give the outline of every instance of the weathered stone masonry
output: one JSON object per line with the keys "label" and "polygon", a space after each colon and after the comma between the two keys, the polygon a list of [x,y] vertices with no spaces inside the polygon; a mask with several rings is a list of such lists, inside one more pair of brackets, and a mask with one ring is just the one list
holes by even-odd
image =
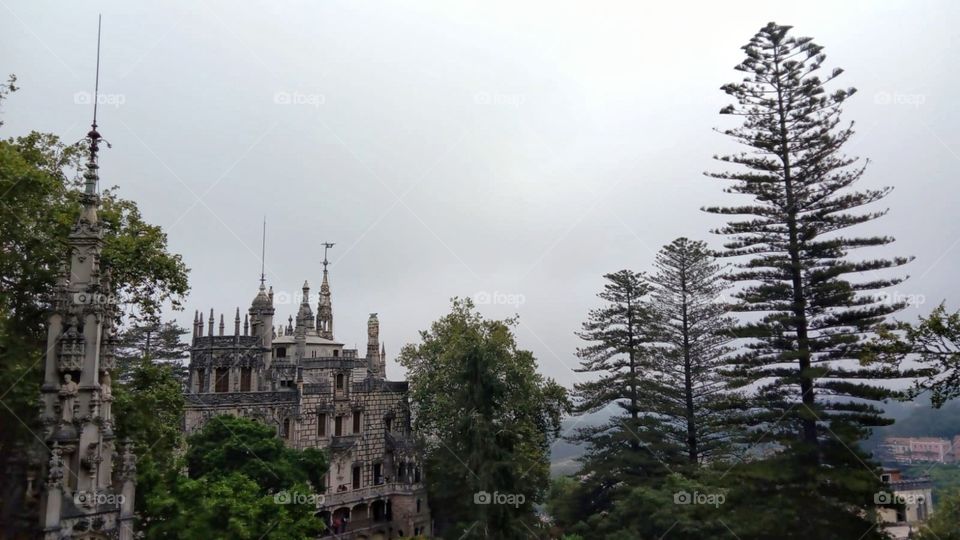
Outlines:
{"label": "weathered stone masonry", "polygon": [[254,418],[275,427],[278,435],[292,448],[325,448],[331,461],[326,480],[324,501],[316,510],[331,525],[347,521],[340,538],[375,539],[430,534],[430,514],[423,485],[421,463],[412,441],[406,381],[386,381],[386,352],[379,340],[379,321],[376,313],[369,316],[366,357],[360,358],[355,349],[346,349],[334,338],[331,296],[325,260],[316,318],[311,309],[309,284],[303,283],[303,299],[295,318],[289,317],[287,326],[274,327],[273,291],[262,284],[242,322],[238,308],[234,315],[233,334],[228,336],[223,315],[217,320],[212,309],[206,322],[200,313],[195,315],[185,427],[188,433],[199,428],[212,417],[225,414]]}

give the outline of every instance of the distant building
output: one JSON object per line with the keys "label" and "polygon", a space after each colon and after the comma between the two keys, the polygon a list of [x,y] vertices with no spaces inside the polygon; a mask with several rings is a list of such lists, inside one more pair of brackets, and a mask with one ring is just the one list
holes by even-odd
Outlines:
{"label": "distant building", "polygon": [[365,357],[360,357],[355,349],[347,349],[334,336],[331,296],[325,259],[317,316],[311,311],[309,284],[303,284],[303,301],[286,326],[274,327],[274,294],[262,283],[243,321],[237,308],[231,334],[225,333],[225,320],[220,314],[218,327],[212,310],[206,323],[198,312],[194,320],[185,424],[188,433],[196,430],[216,415],[229,414],[256,419],[274,427],[289,447],[325,449],[330,459],[323,500],[316,509],[338,539],[388,539],[430,534],[431,520],[423,480],[422,463],[413,443],[406,381],[386,380],[386,352],[379,340],[379,321],[376,314],[370,314],[367,327],[368,341]]}
{"label": "distant building", "polygon": [[898,469],[885,469],[882,478],[889,485],[889,491],[879,492],[875,498],[875,502],[882,505],[899,504],[898,508],[879,508],[880,521],[884,524],[884,530],[888,532],[897,540],[912,538],[911,533],[918,531],[920,525],[929,518],[933,511],[932,483],[929,478],[925,476],[912,479],[904,478]]}
{"label": "distant building", "polygon": [[960,436],[956,436],[953,443],[947,438],[929,437],[886,437],[880,447],[879,452],[882,459],[886,461],[906,464],[919,462],[936,463],[951,463],[956,461],[955,449],[960,442]]}

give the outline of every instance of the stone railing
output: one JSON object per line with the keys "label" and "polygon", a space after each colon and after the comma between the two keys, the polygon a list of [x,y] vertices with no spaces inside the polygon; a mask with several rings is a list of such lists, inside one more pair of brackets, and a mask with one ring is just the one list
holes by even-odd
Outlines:
{"label": "stone railing", "polygon": [[344,506],[351,506],[364,502],[369,503],[376,499],[394,494],[412,494],[424,491],[423,483],[390,482],[377,485],[372,485],[346,491],[333,493],[329,492],[325,493],[322,506],[326,509],[332,511],[335,507]]}
{"label": "stone railing", "polygon": [[303,358],[300,365],[305,369],[353,369],[366,366],[364,361],[358,359],[344,356],[345,357],[317,357]]}
{"label": "stone railing", "polygon": [[245,335],[222,335],[224,336],[216,335],[213,336],[206,335],[193,338],[192,348],[196,349],[221,348],[233,348],[237,346],[248,348],[260,348],[260,340],[259,336]]}
{"label": "stone railing", "polygon": [[371,392],[384,390],[398,394],[402,394],[408,392],[408,385],[407,381],[388,381],[383,379],[371,378],[367,378],[363,380],[352,384],[352,391],[357,392]]}
{"label": "stone railing", "polygon": [[332,385],[328,382],[323,382],[319,383],[304,383],[302,393],[306,395],[328,394],[332,393]]}
{"label": "stone railing", "polygon": [[185,394],[185,399],[189,405],[208,406],[237,405],[269,403],[292,403],[296,402],[297,394],[293,391],[268,391],[264,392],[191,393]]}
{"label": "stone railing", "polygon": [[360,440],[360,435],[346,435],[344,436],[334,436],[331,438],[330,447],[333,450],[343,450],[351,448]]}

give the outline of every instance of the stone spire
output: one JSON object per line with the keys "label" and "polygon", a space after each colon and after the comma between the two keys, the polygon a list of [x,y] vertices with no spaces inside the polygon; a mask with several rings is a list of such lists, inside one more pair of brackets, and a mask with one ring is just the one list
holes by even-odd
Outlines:
{"label": "stone spire", "polygon": [[[109,370],[114,369],[116,341],[114,323],[118,309],[113,300],[109,271],[100,272],[104,230],[98,216],[101,201],[97,191],[99,176],[98,153],[102,138],[97,130],[96,107],[91,128],[87,135],[88,151],[83,191],[79,194],[82,208],[68,238],[70,258],[67,272],[58,280],[47,329],[47,343],[41,394],[40,423],[43,446],[38,455],[44,456],[39,466],[40,533],[35,537],[53,540],[86,537],[94,532],[99,536],[129,540],[133,535],[134,473],[114,476],[114,456],[118,454],[111,404],[113,400]],[[101,500],[116,500],[121,493],[130,499],[131,505],[100,504]],[[89,529],[91,523],[99,527],[95,532]],[[135,462],[131,451],[129,461]]]}
{"label": "stone spire", "polygon": [[332,340],[334,339],[333,330],[333,319],[331,295],[328,277],[328,267],[327,250],[335,245],[332,243],[324,243],[323,275],[318,306],[318,310],[316,324],[317,332],[320,337]]}
{"label": "stone spire", "polygon": [[250,320],[250,334],[260,338],[260,345],[262,349],[262,358],[265,369],[269,369],[272,363],[272,341],[275,336],[273,322],[275,311],[273,304],[273,292],[271,286],[269,293],[261,276],[261,282],[257,294],[253,300],[248,313]]}
{"label": "stone spire", "polygon": [[381,348],[379,360],[379,369],[382,376],[386,379],[386,366],[385,368],[386,361],[386,357],[385,344],[381,344]]}
{"label": "stone spire", "polygon": [[376,313],[371,313],[368,322],[368,339],[366,359],[368,364],[368,369],[378,377],[382,377],[383,373],[381,370],[379,336],[379,321]]}
{"label": "stone spire", "polygon": [[314,328],[314,317],[309,303],[310,289],[308,281],[305,281],[302,288],[303,297],[296,318],[296,328],[298,329],[302,327],[305,333]]}

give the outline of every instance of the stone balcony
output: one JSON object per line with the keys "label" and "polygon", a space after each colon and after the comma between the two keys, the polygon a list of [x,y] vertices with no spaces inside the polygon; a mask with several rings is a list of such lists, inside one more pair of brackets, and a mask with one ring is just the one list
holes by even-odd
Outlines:
{"label": "stone balcony", "polygon": [[389,482],[377,485],[372,485],[335,493],[325,492],[322,507],[331,510],[340,506],[350,506],[364,502],[368,503],[381,497],[397,494],[411,495],[424,490],[424,484],[418,483]]}
{"label": "stone balcony", "polygon": [[348,450],[356,445],[356,444],[360,439],[360,435],[345,435],[343,436],[333,436],[330,441],[330,449],[335,451],[342,450]]}

